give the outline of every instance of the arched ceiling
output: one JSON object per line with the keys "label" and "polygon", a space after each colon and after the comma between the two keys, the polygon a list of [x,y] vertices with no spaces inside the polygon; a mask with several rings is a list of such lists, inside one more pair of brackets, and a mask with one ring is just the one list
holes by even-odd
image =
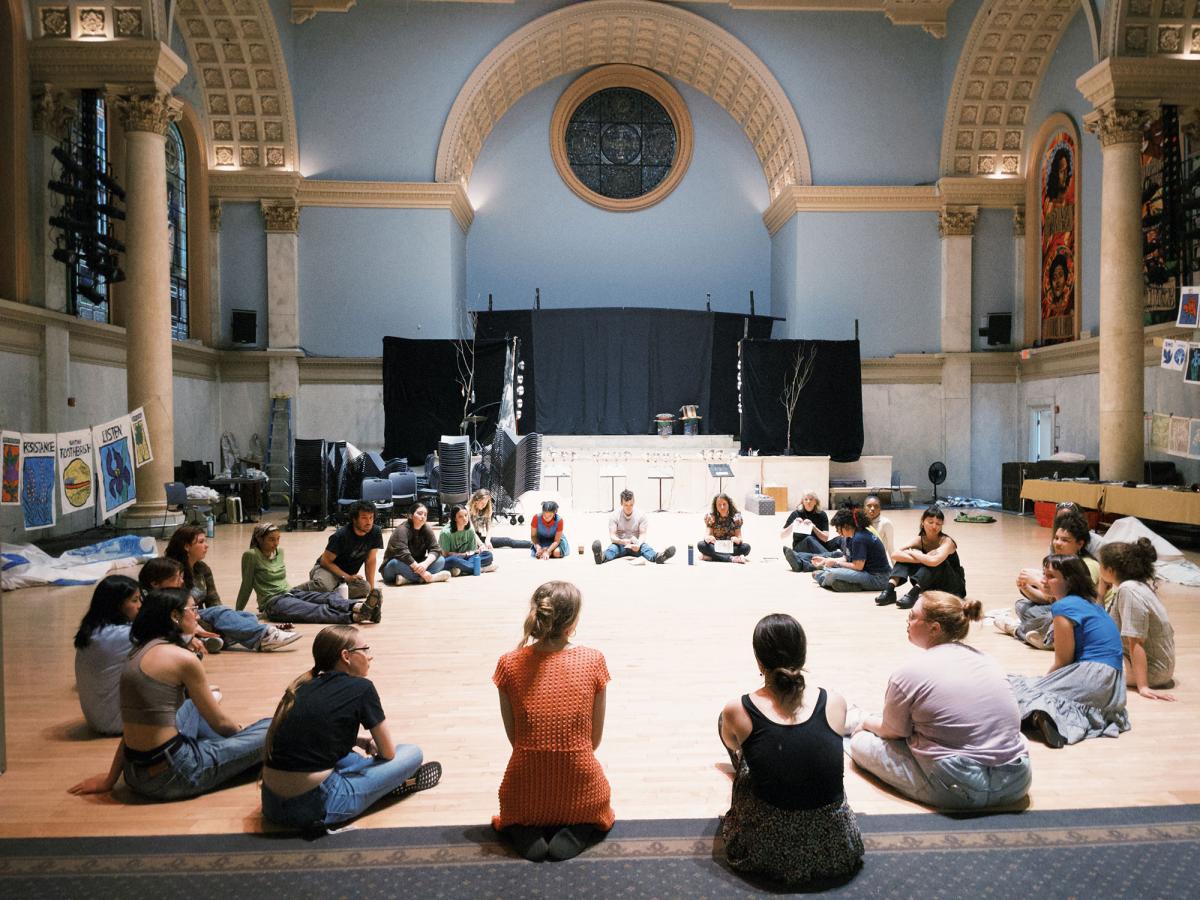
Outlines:
{"label": "arched ceiling", "polygon": [[1184,54],[1200,54],[1200,0],[1109,0],[1105,11],[1102,44],[1104,56],[1148,57],[1155,56],[1178,56]]}
{"label": "arched ceiling", "polygon": [[438,182],[468,182],[475,161],[491,129],[519,99],[537,87],[567,72],[608,63],[625,63],[645,67],[690,85],[713,99],[740,124],[760,160],[772,200],[787,186],[811,184],[811,170],[806,144],[797,117],[781,86],[762,62],[739,40],[700,16],[667,4],[634,0],[595,0],[564,7],[527,24],[501,43],[474,70],[457,97],[445,124],[438,151],[436,177]]}

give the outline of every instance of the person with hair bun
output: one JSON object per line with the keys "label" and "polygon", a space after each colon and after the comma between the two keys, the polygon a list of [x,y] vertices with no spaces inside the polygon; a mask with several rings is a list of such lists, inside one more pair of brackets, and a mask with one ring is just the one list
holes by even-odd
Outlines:
{"label": "person with hair bun", "polygon": [[926,651],[890,675],[881,716],[866,716],[858,723],[850,743],[850,755],[856,764],[911,799],[940,809],[973,809],[1014,804],[1027,794],[1032,778],[1027,748],[1020,732],[1021,716],[1001,667],[987,655],[964,643],[971,622],[981,619],[981,602],[940,591],[924,591],[907,617],[908,642]]}
{"label": "person with hair bun", "polygon": [[1136,543],[1116,542],[1105,544],[1100,551],[1100,564],[1103,581],[1115,586],[1115,597],[1111,613],[1118,627],[1122,642],[1127,685],[1135,687],[1141,696],[1154,700],[1175,701],[1175,696],[1155,689],[1172,685],[1175,660],[1174,632],[1165,608],[1154,590],[1154,566],[1157,554],[1150,540],[1142,536]]}
{"label": "person with hair bun", "polygon": [[809,691],[803,671],[806,655],[806,636],[800,624],[788,614],[771,614],[761,619],[754,629],[752,647],[764,684],[754,691],[728,702],[719,717],[719,734],[735,770],[731,806],[721,823],[727,859],[734,871],[760,874],[789,884],[848,877],[860,868],[865,850],[855,816],[847,803],[843,786],[844,764],[841,734],[845,726],[846,704],[842,696],[820,687]]}
{"label": "person with hair bun", "polygon": [[552,500],[546,500],[541,505],[541,514],[533,519],[531,526],[531,543],[530,554],[538,559],[557,559],[569,555],[570,548],[564,534],[564,519],[558,513],[558,503]]}
{"label": "person with hair bun", "polygon": [[505,731],[513,750],[499,789],[500,813],[491,820],[494,828],[507,836],[521,855],[530,861],[561,860],[576,856],[593,840],[610,830],[615,819],[610,803],[610,787],[594,752],[601,742],[605,716],[606,685],[611,680],[603,654],[596,649],[571,644],[581,609],[581,595],[575,584],[552,580],[535,589],[521,639],[516,649],[500,657],[494,674]]}
{"label": "person with hair bun", "polygon": [[[317,833],[359,816],[384,796],[402,797],[434,787],[443,773],[439,762],[422,763],[423,755],[419,746],[393,743],[378,693],[367,675],[373,658],[358,629],[349,625],[332,625],[320,630],[312,645],[314,665],[290,684],[276,710],[265,739],[261,794],[264,818],[275,823]],[[362,728],[370,734],[359,736]]]}

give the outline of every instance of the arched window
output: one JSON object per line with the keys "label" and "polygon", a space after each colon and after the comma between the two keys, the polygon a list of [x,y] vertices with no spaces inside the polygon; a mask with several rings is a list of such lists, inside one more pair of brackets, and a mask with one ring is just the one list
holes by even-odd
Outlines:
{"label": "arched window", "polygon": [[168,236],[170,252],[170,285],[172,337],[177,340],[186,340],[189,336],[188,244],[187,187],[186,154],[183,138],[178,126],[172,122],[169,126],[166,138],[166,163]]}
{"label": "arched window", "polygon": [[[73,155],[85,168],[95,172],[107,172],[108,164],[106,114],[105,103],[96,91],[86,90],[81,92],[79,112],[70,129],[69,140],[73,147]],[[91,266],[85,253],[80,253],[74,258],[73,265],[68,271],[68,293],[73,312],[80,318],[101,322],[110,322],[110,309],[108,285]],[[109,234],[109,219],[102,213],[96,213],[96,234]],[[96,204],[101,205],[107,203],[107,192],[97,193]],[[97,185],[93,177],[91,185]]]}

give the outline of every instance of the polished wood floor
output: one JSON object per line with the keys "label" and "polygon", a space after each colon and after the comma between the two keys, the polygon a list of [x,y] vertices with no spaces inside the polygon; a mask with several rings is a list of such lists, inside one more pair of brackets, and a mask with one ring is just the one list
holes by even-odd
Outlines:
{"label": "polished wood floor", "polygon": [[[874,606],[869,594],[830,594],[790,571],[780,557],[781,513],[772,519],[749,516],[745,533],[754,548],[751,565],[686,564],[686,543],[701,536],[697,515],[652,514],[651,544],[676,544],[680,552],[667,566],[634,566],[626,560],[596,568],[588,551],[563,561],[537,562],[518,550],[498,550],[499,573],[420,587],[386,588],[383,623],[366,630],[375,658],[372,670],[395,738],[419,745],[446,768],[441,786],[366,815],[361,827],[486,823],[496,808],[496,792],[509,754],[490,677],[498,655],[515,646],[533,587],[555,577],[579,584],[586,600],[577,640],[604,651],[612,674],[604,742],[598,754],[611,782],[618,818],[713,817],[728,808],[729,766],[714,729],[723,702],[756,686],[757,672],[750,645],[753,624],[766,612],[785,611],[797,616],[808,631],[810,681],[839,691],[866,708],[878,710],[889,671],[916,650],[906,643],[903,612]],[[89,735],[76,701],[71,640],[92,589],[77,587],[18,591],[2,598],[9,771],[0,777],[0,837],[235,832],[263,830],[257,786],[249,781],[189,802],[146,804],[121,787],[111,796],[84,798],[67,795],[66,787],[108,765],[117,740]],[[1118,739],[1093,739],[1058,752],[1033,744],[1034,784],[1029,804],[1037,809],[1200,803],[1200,591],[1166,584],[1160,589],[1177,631],[1177,704],[1128,699],[1133,730]],[[1049,535],[1031,519],[1002,515],[995,525],[949,525],[960,546],[971,592],[990,609],[1012,604],[1017,570],[1041,561]],[[286,651],[269,654],[226,651],[207,662],[212,683],[222,687],[225,705],[243,722],[270,715],[286,683],[311,664],[309,646],[318,626],[299,626],[306,636]],[[973,628],[969,641],[992,654],[1011,672],[1039,674],[1050,666],[1050,655],[1029,649],[983,625]],[[223,598],[232,605],[238,586],[238,560],[249,539],[249,526],[219,526],[210,557]],[[885,789],[847,763],[846,787],[851,805],[861,813],[922,812],[922,808]],[[298,583],[323,546],[323,534],[304,532],[283,536],[290,576]],[[605,532],[602,514],[567,514],[567,539],[585,546]],[[891,511],[899,536],[916,533],[917,511]]]}

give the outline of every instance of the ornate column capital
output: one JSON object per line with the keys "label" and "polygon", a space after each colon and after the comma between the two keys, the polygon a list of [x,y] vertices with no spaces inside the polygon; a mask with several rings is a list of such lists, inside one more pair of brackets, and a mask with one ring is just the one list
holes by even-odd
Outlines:
{"label": "ornate column capital", "polygon": [[122,125],[126,132],[138,131],[149,132],[165,136],[169,123],[178,120],[181,114],[182,102],[168,93],[160,92],[147,94],[110,92],[108,96],[109,103],[115,108]]}
{"label": "ornate column capital", "polygon": [[1084,128],[1098,137],[1103,147],[1124,143],[1141,143],[1144,126],[1150,118],[1150,110],[1143,107],[1132,105],[1118,105],[1114,102],[1105,105],[1084,116]]}
{"label": "ornate column capital", "polygon": [[300,221],[300,207],[293,203],[283,203],[260,201],[261,208],[264,219],[265,229],[268,233],[298,233]]}
{"label": "ornate column capital", "polygon": [[1025,222],[1026,210],[1024,205],[1013,206],[1013,237],[1023,237],[1025,234]]}
{"label": "ornate column capital", "polygon": [[219,200],[210,201],[209,208],[209,217],[210,231],[219,233],[221,224],[221,214],[222,208]]}
{"label": "ornate column capital", "polygon": [[32,130],[36,133],[46,134],[60,139],[64,137],[76,113],[75,96],[69,91],[58,89],[53,85],[44,83],[33,87],[31,100]]}
{"label": "ornate column capital", "polygon": [[939,236],[943,238],[951,236],[973,236],[978,216],[978,206],[947,206],[939,209],[938,222]]}

